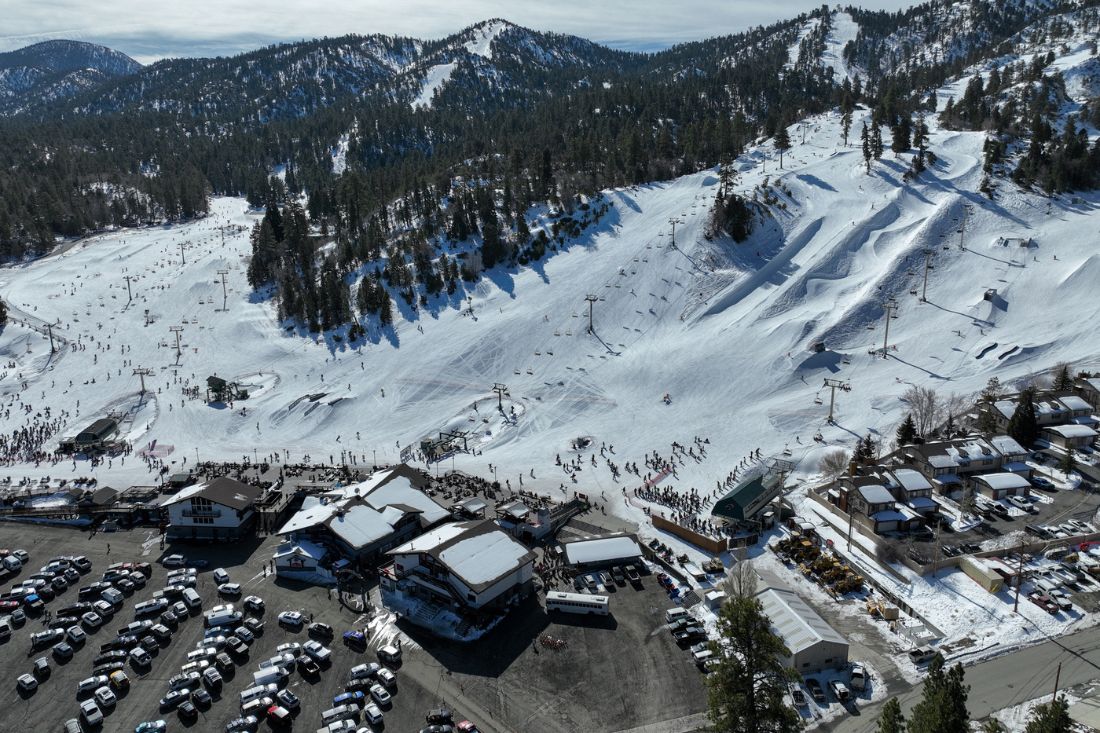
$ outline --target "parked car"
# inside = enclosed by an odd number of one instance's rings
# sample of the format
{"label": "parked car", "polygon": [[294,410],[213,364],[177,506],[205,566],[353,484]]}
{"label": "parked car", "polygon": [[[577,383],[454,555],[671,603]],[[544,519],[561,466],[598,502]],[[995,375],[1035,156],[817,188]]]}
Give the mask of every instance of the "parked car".
{"label": "parked car", "polygon": [[38,686],[38,680],[33,676],[29,674],[22,674],[17,679],[17,689],[24,693],[30,693],[35,691]]}
{"label": "parked car", "polygon": [[846,685],[837,680],[831,680],[829,683],[829,688],[838,702],[845,703],[850,699],[850,693]]}
{"label": "parked car", "polygon": [[865,689],[867,681],[867,673],[865,667],[860,664],[853,664],[850,675],[850,686],[852,690],[861,691]]}
{"label": "parked car", "polygon": [[819,681],[815,678],[810,677],[805,679],[805,683],[814,701],[820,704],[826,702],[826,698],[824,690]]}
{"label": "parked car", "polygon": [[289,630],[296,631],[301,630],[304,624],[304,619],[302,614],[297,611],[283,611],[278,616],[278,621],[279,625]]}
{"label": "parked car", "polygon": [[95,700],[89,699],[80,703],[80,716],[89,728],[95,728],[101,725],[103,721],[103,715]]}
{"label": "parked car", "polygon": [[262,615],[265,610],[265,605],[263,599],[255,595],[248,595],[243,601],[243,605],[246,611],[253,613]]}
{"label": "parked car", "polygon": [[910,660],[915,664],[921,664],[930,661],[935,656],[936,652],[929,647],[921,647],[916,649],[910,650],[909,655]]}
{"label": "parked car", "polygon": [[1032,503],[1019,496],[1013,496],[1006,498],[1010,503],[1017,508],[1029,513],[1033,513],[1033,508]]}

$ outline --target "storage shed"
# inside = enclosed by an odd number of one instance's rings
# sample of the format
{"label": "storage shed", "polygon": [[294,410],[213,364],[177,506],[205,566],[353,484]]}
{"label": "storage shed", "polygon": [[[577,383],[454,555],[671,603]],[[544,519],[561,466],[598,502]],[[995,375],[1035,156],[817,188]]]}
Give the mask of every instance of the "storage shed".
{"label": "storage shed", "polygon": [[849,643],[795,593],[787,589],[767,588],[756,595],[771,623],[772,629],[783,641],[790,653],[784,660],[786,664],[801,674],[820,672],[829,669],[839,669],[847,666]]}

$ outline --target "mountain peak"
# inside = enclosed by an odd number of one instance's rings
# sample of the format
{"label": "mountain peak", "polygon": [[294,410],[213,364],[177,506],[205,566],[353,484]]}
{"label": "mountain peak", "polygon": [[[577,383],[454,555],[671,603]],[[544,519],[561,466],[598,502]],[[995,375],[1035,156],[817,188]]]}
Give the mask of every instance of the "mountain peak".
{"label": "mountain peak", "polygon": [[93,69],[109,76],[119,76],[135,73],[142,68],[141,64],[125,54],[102,45],[66,39],[53,39],[33,44],[10,52],[0,53],[0,68],[29,67],[51,72],[68,72],[85,69]]}

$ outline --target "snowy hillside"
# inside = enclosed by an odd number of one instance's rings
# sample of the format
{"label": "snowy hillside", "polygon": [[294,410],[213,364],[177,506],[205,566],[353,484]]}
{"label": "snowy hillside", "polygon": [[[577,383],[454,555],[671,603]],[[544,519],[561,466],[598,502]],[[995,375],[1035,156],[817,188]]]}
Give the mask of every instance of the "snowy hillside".
{"label": "snowy hillside", "polygon": [[[931,145],[940,162],[912,185],[902,185],[903,162],[886,158],[867,176],[856,148],[841,148],[838,119],[829,114],[809,120],[805,144],[795,128],[783,172],[767,145],[739,158],[739,188],[748,195],[766,182],[786,208],[772,207],[775,220],[742,246],[703,238],[718,177],[709,171],[667,183],[609,192],[614,208],[588,240],[531,271],[493,272],[463,309],[419,320],[404,310],[393,342],[353,351],[335,343],[314,343],[281,333],[267,304],[252,303],[244,277],[247,230],[255,218],[238,199],[217,199],[210,218],[192,225],[103,235],[50,258],[0,272],[0,287],[14,307],[54,327],[66,342],[51,361],[45,338],[14,323],[0,335],[0,361],[11,363],[0,382],[7,403],[71,412],[61,432],[69,435],[109,410],[129,411],[128,435],[138,448],[155,440],[168,461],[252,456],[281,448],[294,459],[339,460],[345,450],[362,460],[396,461],[398,449],[455,427],[471,431],[479,456],[458,455],[455,466],[484,473],[492,463],[501,478],[553,492],[566,478],[554,464],[580,435],[615,445],[616,462],[641,461],[646,453],[703,435],[712,441],[707,459],[680,472],[682,486],[710,487],[753,448],[777,455],[787,449],[803,473],[813,473],[822,449],[809,438],[820,431],[827,444],[848,445],[867,432],[888,436],[905,410],[897,398],[911,383],[931,386],[943,393],[976,391],[994,374],[1007,383],[1064,359],[1082,366],[1100,359],[1093,325],[1100,309],[1095,294],[1100,255],[1083,232],[1096,230],[1096,198],[1052,201],[1008,190],[994,202],[977,195],[983,135],[933,130]],[[203,385],[209,373],[240,381],[253,395],[229,410],[182,397],[182,387]],[[97,474],[111,483],[149,481],[145,468],[130,461],[124,466],[42,465],[37,475]],[[836,426],[824,425],[823,377],[851,379],[852,392],[840,396]],[[606,468],[586,466],[577,489],[615,494],[619,487]],[[883,340],[883,300],[897,298],[898,316],[890,326],[890,359],[870,355]],[[934,251],[926,304],[911,293],[921,284],[925,248]],[[493,410],[492,383],[507,384],[506,419]],[[153,369],[144,403],[139,398],[135,366]],[[594,335],[587,334],[586,294],[596,294]],[[1032,238],[1032,250],[1001,244],[1004,237]],[[181,326],[183,347],[178,362],[169,326]],[[223,308],[218,270],[228,270],[228,298]],[[24,417],[14,408],[4,422],[15,429]],[[963,243],[958,232],[966,205],[971,207]],[[124,276],[131,276],[135,302],[128,305]],[[822,355],[806,350],[819,339],[828,346]],[[1001,296],[995,305],[982,297],[992,287]],[[679,217],[673,248],[667,222]]]}

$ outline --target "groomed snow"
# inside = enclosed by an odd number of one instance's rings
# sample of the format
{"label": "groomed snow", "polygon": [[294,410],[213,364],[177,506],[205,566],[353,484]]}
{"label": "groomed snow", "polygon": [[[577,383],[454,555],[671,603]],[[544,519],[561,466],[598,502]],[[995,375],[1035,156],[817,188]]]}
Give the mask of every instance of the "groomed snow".
{"label": "groomed snow", "polygon": [[846,77],[855,77],[843,56],[843,51],[848,42],[855,40],[859,31],[859,26],[848,12],[837,11],[832,14],[830,31],[826,38],[825,49],[822,54],[821,61],[823,65],[833,69],[835,82],[839,83]]}

